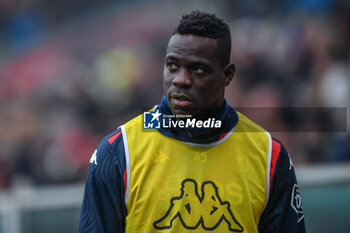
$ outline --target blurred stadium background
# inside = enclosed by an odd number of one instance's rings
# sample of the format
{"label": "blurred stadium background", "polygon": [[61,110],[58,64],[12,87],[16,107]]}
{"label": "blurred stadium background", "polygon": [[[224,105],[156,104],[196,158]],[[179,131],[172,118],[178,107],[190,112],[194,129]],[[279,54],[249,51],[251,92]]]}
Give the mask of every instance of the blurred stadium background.
{"label": "blurred stadium background", "polygon": [[[0,0],[0,233],[34,233],[77,232],[83,185],[90,157],[101,138],[127,120],[140,113],[142,108],[159,103],[162,93],[162,80],[163,58],[169,36],[181,15],[195,9],[200,9],[215,13],[224,18],[231,26],[233,43],[232,60],[238,69],[233,82],[228,88],[226,94],[228,102],[237,107],[272,108],[267,114],[254,114],[250,117],[267,128],[277,125],[280,130],[271,133],[283,142],[289,151],[296,168],[302,194],[307,230],[311,233],[344,233],[350,230],[350,143],[349,126],[337,132],[324,132],[321,124],[337,124],[337,120],[325,120],[333,117],[321,111],[326,107],[337,107],[345,109],[349,123],[350,87],[350,2],[346,0],[234,0],[182,0],[172,1],[150,0],[74,0]],[[317,107],[320,111],[318,120],[306,123],[311,127],[305,132],[296,132],[299,125],[306,125],[302,115],[285,115],[278,107]]]}

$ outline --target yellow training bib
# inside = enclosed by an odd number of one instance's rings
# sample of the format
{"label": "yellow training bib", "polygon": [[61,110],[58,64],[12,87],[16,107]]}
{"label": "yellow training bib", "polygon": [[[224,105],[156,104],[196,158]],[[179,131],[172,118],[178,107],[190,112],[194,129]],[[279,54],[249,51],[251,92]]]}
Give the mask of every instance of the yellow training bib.
{"label": "yellow training bib", "polygon": [[269,185],[269,167],[271,151],[271,137],[264,129],[252,122],[242,114],[238,113],[239,120],[235,128],[219,141],[209,144],[198,144],[186,143],[166,136],[155,130],[142,130],[142,115],[126,123],[122,128],[127,165],[127,181],[126,200],[128,213],[126,219],[126,233],[146,233],[157,232],[161,233],[198,232],[242,232],[253,233],[257,232],[260,216],[267,202]]}

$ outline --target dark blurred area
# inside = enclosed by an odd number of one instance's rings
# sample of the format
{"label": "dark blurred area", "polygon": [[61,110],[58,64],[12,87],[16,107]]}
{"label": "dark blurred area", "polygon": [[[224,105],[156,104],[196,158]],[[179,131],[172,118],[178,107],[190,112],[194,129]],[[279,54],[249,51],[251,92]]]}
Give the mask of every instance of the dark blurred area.
{"label": "dark blurred area", "polygon": [[[271,134],[282,141],[296,164],[306,164],[350,160],[350,142],[349,127],[341,132],[322,132],[322,124],[337,124],[337,117],[322,109],[327,107],[346,108],[349,123],[350,87],[350,2],[345,0],[286,0],[278,1],[238,0],[205,1],[103,0],[50,1],[38,0],[0,0],[0,190],[23,184],[38,185],[80,182],[84,181],[90,157],[102,137],[106,135],[131,118],[139,114],[144,107],[159,104],[162,93],[162,73],[166,46],[172,32],[182,14],[198,9],[218,14],[230,24],[232,35],[232,61],[237,67],[233,83],[226,89],[226,99],[235,107],[272,108],[264,114],[247,115],[268,129],[271,124],[287,130]],[[311,123],[310,132],[294,132],[293,128],[305,124],[302,112],[283,112],[280,107],[314,107],[319,109],[319,117]]]}

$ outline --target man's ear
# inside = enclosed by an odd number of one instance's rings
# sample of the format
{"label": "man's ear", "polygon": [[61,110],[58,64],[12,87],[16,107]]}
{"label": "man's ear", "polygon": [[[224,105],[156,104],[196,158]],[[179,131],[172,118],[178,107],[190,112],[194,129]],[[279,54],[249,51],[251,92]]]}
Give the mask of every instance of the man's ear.
{"label": "man's ear", "polygon": [[228,86],[230,83],[232,79],[235,72],[235,68],[234,64],[229,64],[225,66],[223,70],[224,77],[223,80],[223,84],[224,86]]}

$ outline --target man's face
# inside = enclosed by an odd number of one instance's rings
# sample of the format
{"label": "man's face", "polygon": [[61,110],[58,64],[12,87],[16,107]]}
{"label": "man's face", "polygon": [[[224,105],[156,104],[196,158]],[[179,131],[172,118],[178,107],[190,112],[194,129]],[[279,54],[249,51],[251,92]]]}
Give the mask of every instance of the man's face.
{"label": "man's face", "polygon": [[189,114],[195,117],[205,118],[214,116],[223,104],[224,98],[224,88],[226,84],[222,81],[225,77],[223,68],[220,62],[217,44],[215,39],[191,35],[182,35],[176,34],[171,37],[168,45],[163,75],[164,92],[173,114]]}

